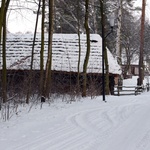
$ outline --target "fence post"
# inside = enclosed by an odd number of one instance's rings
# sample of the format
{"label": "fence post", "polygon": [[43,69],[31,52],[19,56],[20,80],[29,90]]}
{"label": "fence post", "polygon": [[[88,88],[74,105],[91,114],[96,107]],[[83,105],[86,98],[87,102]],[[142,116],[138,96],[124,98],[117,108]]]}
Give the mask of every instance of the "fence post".
{"label": "fence post", "polygon": [[120,96],[120,90],[119,86],[117,87],[118,91],[118,96]]}

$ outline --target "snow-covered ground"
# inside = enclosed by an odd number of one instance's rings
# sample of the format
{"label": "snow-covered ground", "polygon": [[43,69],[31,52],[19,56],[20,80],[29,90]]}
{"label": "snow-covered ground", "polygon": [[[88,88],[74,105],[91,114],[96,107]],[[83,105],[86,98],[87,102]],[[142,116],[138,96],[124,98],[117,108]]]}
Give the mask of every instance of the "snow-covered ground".
{"label": "snow-covered ground", "polygon": [[[94,99],[86,98],[80,100],[76,102],[68,103],[56,101],[49,106],[48,104],[44,104],[42,109],[40,109],[40,106],[33,107],[29,113],[28,110],[28,106],[24,107],[20,113],[13,116],[9,121],[5,122],[1,121],[0,124],[0,149],[3,150],[150,150],[150,92],[145,92],[140,95],[134,96],[135,95],[127,96],[106,96],[107,103],[104,103],[101,96]],[[124,84],[132,85],[136,84],[136,78],[128,80],[124,80]]]}

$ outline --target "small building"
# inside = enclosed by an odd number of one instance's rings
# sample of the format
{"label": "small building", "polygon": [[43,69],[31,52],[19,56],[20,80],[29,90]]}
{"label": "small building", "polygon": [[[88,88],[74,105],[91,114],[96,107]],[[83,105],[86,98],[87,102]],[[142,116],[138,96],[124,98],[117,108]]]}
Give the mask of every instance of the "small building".
{"label": "small building", "polygon": [[[52,84],[53,82],[52,88],[53,92],[57,92],[73,90],[76,84],[76,80],[78,71],[79,49],[79,39],[77,34],[53,34],[52,57]],[[15,85],[21,82],[26,81],[26,77],[28,76],[30,68],[31,61],[31,57],[33,42],[33,34],[27,33],[29,34],[8,34],[7,37],[6,56],[7,54],[6,62],[7,60],[7,73],[9,82],[13,80],[15,81]],[[92,88],[96,89],[100,91],[102,83],[102,40],[99,34],[91,34],[90,37],[91,45],[90,56],[87,69],[88,86],[88,90],[91,90]],[[37,80],[38,82],[40,71],[40,56],[41,40],[41,36],[38,32],[34,47],[34,53],[33,70],[35,74],[35,78],[34,78],[36,86],[39,86]],[[109,68],[109,75],[111,79],[115,80],[121,73],[121,69],[116,60],[108,49],[107,49]],[[86,53],[86,35],[81,33],[81,51],[79,71],[80,73],[80,81],[82,82],[83,65]],[[45,35],[44,56],[44,69],[46,64],[47,59],[48,39],[47,34]],[[0,70],[2,70],[2,54],[0,54]]]}
{"label": "small building", "polygon": [[[134,76],[139,76],[139,64],[133,63],[129,66],[128,72],[126,72],[126,69],[127,65],[122,65],[122,69],[124,78],[126,78]],[[147,63],[145,62],[144,61],[145,66],[144,64],[144,75],[147,76],[150,74],[149,69],[149,67]]]}

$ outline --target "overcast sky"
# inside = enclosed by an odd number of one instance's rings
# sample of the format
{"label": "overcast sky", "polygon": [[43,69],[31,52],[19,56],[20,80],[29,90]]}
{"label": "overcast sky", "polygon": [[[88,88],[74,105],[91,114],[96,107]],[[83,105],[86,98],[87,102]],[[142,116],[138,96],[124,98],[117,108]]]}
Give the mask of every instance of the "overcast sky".
{"label": "overcast sky", "polygon": [[[23,33],[30,32],[34,32],[36,18],[36,14],[34,14],[32,10],[37,10],[37,5],[33,4],[29,4],[25,2],[27,0],[18,0],[20,1],[15,2],[17,1],[11,1],[11,5],[16,6],[16,2],[18,6],[22,6],[20,7],[24,9],[19,9],[11,10],[8,14],[8,31],[12,32],[10,33],[23,32]],[[146,11],[146,16],[150,16],[149,13],[150,15],[150,5],[147,4]],[[142,0],[137,0],[135,4],[139,6],[143,5],[142,4]],[[41,17],[39,18],[38,31],[40,31],[41,21]],[[147,3],[150,3],[150,0],[147,0]],[[29,10],[28,11],[24,8],[29,8]],[[140,12],[139,15],[140,17]]]}
{"label": "overcast sky", "polygon": [[[15,9],[14,9],[10,11],[9,10],[8,17],[8,31],[13,32],[11,33],[22,32],[24,33],[29,31],[30,32],[34,32],[36,18],[36,14],[33,13],[33,9],[35,12],[37,9],[37,5],[30,3],[26,3],[25,0],[18,0],[20,1],[15,2],[17,1],[11,1],[11,5],[13,5],[13,9],[15,6]],[[41,17],[39,17],[39,21],[38,30],[40,30],[40,25]],[[16,6],[17,4],[19,7],[19,8]],[[26,9],[27,7],[28,9],[28,10]]]}

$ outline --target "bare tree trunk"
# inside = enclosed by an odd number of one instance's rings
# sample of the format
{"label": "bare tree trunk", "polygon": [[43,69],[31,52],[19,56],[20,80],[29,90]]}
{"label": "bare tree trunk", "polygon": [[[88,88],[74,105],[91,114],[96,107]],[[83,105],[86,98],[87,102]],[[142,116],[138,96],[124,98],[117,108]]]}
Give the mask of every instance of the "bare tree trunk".
{"label": "bare tree trunk", "polygon": [[44,67],[43,69],[44,65],[44,30],[45,24],[44,26],[45,16],[45,0],[43,0],[42,9],[42,18],[41,33],[41,44],[40,59],[40,95],[42,95],[43,91],[43,83],[44,71]]}
{"label": "bare tree trunk", "polygon": [[77,6],[78,5],[77,15],[78,25],[78,41],[79,47],[79,51],[78,55],[79,53],[78,58],[78,69],[77,82],[77,91],[79,95],[80,85],[80,69],[81,55],[81,44],[80,31],[80,25],[79,14],[80,12],[79,11],[80,7],[79,0],[78,0],[77,4],[78,2]]}
{"label": "bare tree trunk", "polygon": [[36,35],[38,23],[38,19],[41,5],[41,0],[39,0],[39,2],[37,14],[35,28],[33,42],[32,48],[31,59],[30,71],[29,78],[29,86],[27,90],[27,92],[26,103],[29,104],[29,99],[31,91],[32,82],[33,76],[33,64],[34,54],[34,50]]}
{"label": "bare tree trunk", "polygon": [[85,97],[86,97],[86,93],[87,83],[87,69],[90,53],[90,34],[89,23],[88,25],[89,21],[88,22],[89,14],[89,0],[86,0],[85,3],[85,26],[86,34],[87,48],[86,54],[83,66],[83,87],[82,96]]}
{"label": "bare tree trunk", "polygon": [[7,76],[6,61],[6,16],[4,16],[3,21],[4,19],[3,24],[3,38],[2,53],[3,62],[2,75],[2,92],[3,102],[4,104],[7,100]]}
{"label": "bare tree trunk", "polygon": [[[7,31],[6,26],[6,16],[10,1],[11,0],[6,0],[8,1],[2,1],[2,5],[0,11],[1,14],[0,15],[1,18],[0,19],[3,19],[0,22],[0,35],[1,33],[0,37],[0,41],[1,43],[2,28],[3,30],[3,39],[2,54],[3,63],[2,74],[2,94],[3,102],[4,104],[7,100],[7,75],[6,60],[6,31],[7,33],[6,29]],[[3,7],[5,8],[2,8]]]}
{"label": "bare tree trunk", "polygon": [[0,10],[0,43],[2,39],[2,37],[1,39],[3,25],[3,19],[4,21],[3,17],[4,19],[5,9],[5,4],[6,0],[2,0]]}
{"label": "bare tree trunk", "polygon": [[54,16],[54,0],[49,0],[49,38],[48,45],[49,43],[48,48],[48,56],[46,66],[46,72],[44,86],[43,95],[41,99],[42,102],[45,102],[45,98],[50,96],[49,95],[51,84],[50,86],[51,82],[51,75],[52,59],[52,46],[53,32]]}
{"label": "bare tree trunk", "polygon": [[[2,39],[2,35],[3,21],[4,16],[5,4],[5,0],[3,0],[1,1],[0,12],[0,51],[2,47],[1,48]],[[1,103],[5,101],[5,98],[3,98],[3,93],[2,96],[0,103],[0,107],[1,107]],[[2,85],[3,77],[2,75],[0,82],[1,81],[0,85],[1,84]],[[3,90],[4,89],[6,88],[3,88],[3,85],[2,87],[2,92]],[[3,60],[3,57],[2,58]]]}
{"label": "bare tree trunk", "polygon": [[118,10],[117,25],[118,25],[117,32],[116,46],[116,50],[117,60],[119,65],[122,65],[121,54],[121,30],[122,16],[122,0],[118,0]]}
{"label": "bare tree trunk", "polygon": [[93,23],[94,29],[94,33],[96,33],[97,35],[98,31],[97,25],[96,16],[95,3],[95,1],[94,0],[92,1],[93,9],[93,21],[94,25]]}
{"label": "bare tree trunk", "polygon": [[144,32],[145,18],[145,12],[146,0],[143,0],[142,3],[142,9],[141,24],[141,28],[140,43],[140,49],[139,64],[139,85],[142,85],[143,84],[144,74],[144,69],[143,58],[144,44]]}

